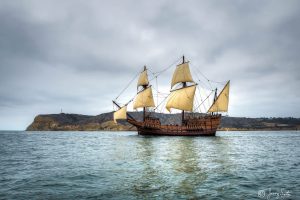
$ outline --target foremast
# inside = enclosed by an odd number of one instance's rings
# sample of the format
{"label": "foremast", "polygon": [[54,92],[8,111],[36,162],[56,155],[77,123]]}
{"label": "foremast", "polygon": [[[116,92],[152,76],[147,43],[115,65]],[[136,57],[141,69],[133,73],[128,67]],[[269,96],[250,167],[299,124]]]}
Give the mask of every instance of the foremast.
{"label": "foremast", "polygon": [[[147,75],[147,70],[146,66],[144,66],[144,70],[143,71],[140,75],[137,85],[137,91],[141,85],[142,89],[143,90],[139,92],[141,92],[145,91],[149,85],[148,74]],[[142,108],[143,108],[143,121],[145,121],[146,111],[146,106],[143,102],[142,104],[144,104]],[[134,104],[134,109],[137,109],[138,108],[137,103]]]}
{"label": "foremast", "polygon": [[[149,85],[147,70],[146,66],[145,65],[143,70],[140,74],[137,85],[137,94],[135,98],[134,99],[133,105],[133,109],[137,110],[139,108],[143,108],[143,121],[145,121],[146,112],[146,108],[153,107],[155,107],[151,85]],[[131,101],[124,105],[126,106],[120,107],[114,100],[113,103],[118,106],[119,110],[117,110],[114,114],[114,121],[116,122],[117,119],[127,119],[127,115],[128,116],[133,119],[135,119],[127,113],[127,106]],[[142,87],[141,91],[138,90]]]}

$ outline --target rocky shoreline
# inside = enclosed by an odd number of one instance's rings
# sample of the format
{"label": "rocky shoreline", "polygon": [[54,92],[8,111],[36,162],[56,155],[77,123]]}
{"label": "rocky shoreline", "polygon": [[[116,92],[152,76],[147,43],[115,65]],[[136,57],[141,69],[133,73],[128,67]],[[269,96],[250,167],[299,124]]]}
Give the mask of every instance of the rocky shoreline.
{"label": "rocky shoreline", "polygon": [[[35,117],[33,122],[27,127],[26,131],[97,131],[101,130],[112,131],[134,131],[137,129],[124,121],[120,123],[116,124],[113,121],[113,113],[109,112],[94,116],[87,115],[71,114],[59,113],[61,114],[55,114],[39,115]],[[224,116],[226,117],[222,117],[221,124],[218,130],[227,131],[247,131],[270,130],[300,130],[300,118],[255,118],[233,117],[228,117]],[[168,114],[154,113],[154,116],[160,118],[163,124],[172,124],[180,122],[180,114]],[[141,120],[143,114],[139,112],[133,112],[129,113],[137,119]]]}

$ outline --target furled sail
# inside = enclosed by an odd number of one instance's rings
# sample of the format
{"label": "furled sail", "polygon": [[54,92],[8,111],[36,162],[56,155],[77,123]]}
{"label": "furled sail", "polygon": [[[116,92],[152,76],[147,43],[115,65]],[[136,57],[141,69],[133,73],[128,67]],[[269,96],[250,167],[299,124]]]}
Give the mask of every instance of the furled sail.
{"label": "furled sail", "polygon": [[141,86],[145,86],[149,85],[148,77],[146,68],[140,75],[138,80],[137,87]]}
{"label": "furled sail", "polygon": [[227,112],[228,110],[229,96],[229,92],[230,82],[229,80],[219,95],[216,100],[209,109],[208,112]]}
{"label": "furled sail", "polygon": [[195,95],[196,85],[191,86],[187,87],[172,91],[166,105],[166,109],[170,112],[170,109],[173,108],[181,110],[190,111],[194,110],[193,109],[194,95]]}
{"label": "furled sail", "polygon": [[138,93],[134,101],[133,108],[134,109],[145,107],[155,107],[155,105],[153,97],[152,90],[151,86],[142,91]]}
{"label": "furled sail", "polygon": [[188,62],[181,64],[177,66],[172,78],[171,87],[172,87],[176,84],[182,82],[194,82],[190,71]]}
{"label": "furled sail", "polygon": [[114,118],[114,122],[117,123],[117,121],[115,120],[120,119],[127,119],[127,115],[126,114],[127,110],[127,106],[125,106],[119,109],[120,110],[115,111],[113,116]]}

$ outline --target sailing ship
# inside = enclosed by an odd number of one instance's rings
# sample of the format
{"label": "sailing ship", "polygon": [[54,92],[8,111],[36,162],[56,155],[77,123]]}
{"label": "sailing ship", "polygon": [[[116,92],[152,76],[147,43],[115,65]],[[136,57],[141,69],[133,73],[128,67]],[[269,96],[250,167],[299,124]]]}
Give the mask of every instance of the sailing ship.
{"label": "sailing ship", "polygon": [[[155,104],[153,96],[152,87],[150,84],[148,78],[147,69],[145,66],[139,77],[137,84],[137,89],[141,88],[133,99],[121,107],[114,99],[113,103],[117,106],[118,110],[114,112],[114,120],[116,124],[119,119],[125,119],[129,123],[137,128],[138,134],[143,135],[155,135],[178,136],[215,136],[217,128],[219,127],[221,119],[221,112],[227,112],[228,110],[230,81],[227,81],[221,92],[218,94],[216,88],[213,101],[206,113],[202,113],[194,116],[194,100],[196,89],[198,84],[194,81],[190,70],[189,63],[185,61],[184,55],[182,58],[182,62],[176,66],[171,82],[171,89],[166,102],[165,107],[167,111],[171,112],[171,109],[181,110],[181,123],[175,124],[162,124],[159,118],[151,116],[152,112],[149,111],[150,108],[155,108]],[[127,110],[128,105],[133,101],[133,109],[138,110],[136,109],[143,108],[143,120],[136,120]]]}

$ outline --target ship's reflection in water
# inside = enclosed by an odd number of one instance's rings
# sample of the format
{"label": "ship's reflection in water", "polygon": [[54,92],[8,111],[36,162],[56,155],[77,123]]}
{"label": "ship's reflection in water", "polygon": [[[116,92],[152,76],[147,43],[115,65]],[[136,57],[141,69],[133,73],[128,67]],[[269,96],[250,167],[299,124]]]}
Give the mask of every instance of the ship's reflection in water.
{"label": "ship's reflection in water", "polygon": [[[215,191],[211,191],[208,185],[212,184],[208,178],[208,176],[212,177],[216,174],[223,173],[230,173],[230,168],[234,165],[227,155],[229,149],[226,138],[214,137],[142,137],[140,136],[137,142],[138,146],[136,154],[140,167],[136,175],[136,179],[133,185],[133,191],[140,198],[154,198],[158,197],[167,198],[181,198],[185,199],[202,198],[212,196],[218,196]],[[227,185],[220,185],[221,192]]]}

